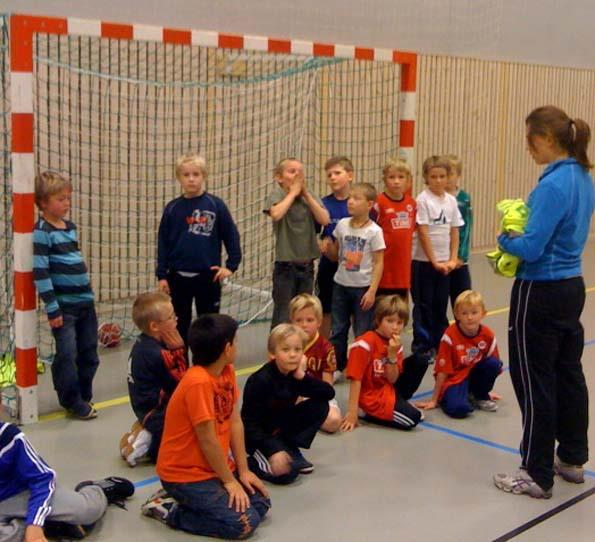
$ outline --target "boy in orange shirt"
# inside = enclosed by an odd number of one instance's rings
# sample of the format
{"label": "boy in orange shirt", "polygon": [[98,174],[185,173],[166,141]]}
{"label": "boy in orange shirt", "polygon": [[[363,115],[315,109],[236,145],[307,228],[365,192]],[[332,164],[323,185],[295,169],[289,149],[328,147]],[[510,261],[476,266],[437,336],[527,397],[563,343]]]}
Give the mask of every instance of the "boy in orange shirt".
{"label": "boy in orange shirt", "polygon": [[164,488],[151,497],[142,507],[142,514],[158,519],[174,529],[180,529],[195,534],[231,539],[246,538],[261,522],[271,505],[267,492],[261,480],[248,469],[244,439],[244,428],[236,406],[238,392],[233,365],[237,352],[237,322],[227,315],[209,314],[198,317],[191,326],[188,340],[194,363],[178,385],[169,403],[166,415],[164,432],[157,462],[157,471]]}
{"label": "boy in orange shirt", "polygon": [[427,358],[413,354],[404,360],[400,335],[409,318],[408,304],[399,295],[380,297],[375,314],[375,329],[360,335],[350,347],[347,369],[347,378],[351,381],[350,386],[348,410],[341,427],[341,431],[352,431],[358,424],[358,407],[364,412],[364,420],[381,425],[407,430],[414,428],[422,419],[422,413],[408,401],[419,386],[427,368]]}
{"label": "boy in orange shirt", "polygon": [[[456,418],[464,418],[476,408],[485,411],[494,412],[499,408],[493,398],[500,396],[490,394],[496,378],[502,371],[502,363],[493,331],[481,323],[486,313],[484,302],[480,293],[467,289],[457,297],[454,308],[455,322],[448,327],[441,340],[436,359],[435,372],[435,387],[431,401],[415,403],[418,407],[428,410],[441,406],[446,415]],[[469,401],[469,394],[473,395],[474,405]]]}
{"label": "boy in orange shirt", "polygon": [[382,170],[385,189],[383,193],[378,196],[374,208],[376,212],[376,222],[382,228],[386,246],[384,254],[384,268],[377,295],[400,295],[404,300],[408,301],[411,284],[411,261],[413,236],[416,226],[416,201],[406,192],[411,188],[412,178],[411,170],[406,161],[398,158],[392,158],[387,161]]}

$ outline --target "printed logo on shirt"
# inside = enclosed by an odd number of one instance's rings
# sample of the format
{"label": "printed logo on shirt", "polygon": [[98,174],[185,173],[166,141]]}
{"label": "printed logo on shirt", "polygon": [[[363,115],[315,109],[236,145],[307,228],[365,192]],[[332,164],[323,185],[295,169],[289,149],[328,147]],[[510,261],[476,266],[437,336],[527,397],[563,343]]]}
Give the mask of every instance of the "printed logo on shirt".
{"label": "printed logo on shirt", "polygon": [[356,236],[347,235],[345,238],[344,263],[345,270],[351,272],[359,272],[363,258],[363,254],[366,242],[367,239]]}
{"label": "printed logo on shirt", "polygon": [[386,362],[386,358],[378,359],[378,358],[373,360],[373,372],[375,377],[384,377],[384,366]]}
{"label": "printed logo on shirt", "polygon": [[441,209],[440,214],[438,217],[432,219],[432,224],[435,225],[442,225],[447,224],[447,219],[443,209]]}
{"label": "printed logo on shirt", "polygon": [[193,211],[192,216],[186,218],[189,227],[187,232],[197,235],[210,236],[214,226],[216,217],[215,213],[211,211],[202,211],[198,209]]}
{"label": "printed logo on shirt", "polygon": [[407,211],[402,211],[397,213],[395,218],[391,218],[391,225],[393,229],[410,229],[411,225],[410,215]]}
{"label": "printed logo on shirt", "polygon": [[407,204],[406,208],[407,212],[411,213],[413,210],[413,206],[411,204]]}
{"label": "printed logo on shirt", "polygon": [[215,408],[215,415],[218,423],[222,423],[231,417],[234,405],[234,388],[232,382],[225,382],[216,387],[214,400]]}
{"label": "printed logo on shirt", "polygon": [[466,355],[461,357],[461,364],[467,366],[472,365],[480,361],[482,352],[479,348],[475,347],[471,347],[466,350]]}

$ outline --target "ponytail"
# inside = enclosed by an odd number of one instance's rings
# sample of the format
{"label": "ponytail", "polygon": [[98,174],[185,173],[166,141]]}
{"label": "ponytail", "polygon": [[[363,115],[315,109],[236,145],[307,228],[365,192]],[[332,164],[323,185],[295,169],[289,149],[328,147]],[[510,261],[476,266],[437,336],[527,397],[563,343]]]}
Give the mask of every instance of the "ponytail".
{"label": "ponytail", "polygon": [[593,167],[587,156],[587,148],[591,138],[590,126],[583,119],[570,119],[564,111],[554,106],[543,106],[532,111],[526,118],[526,124],[528,128],[529,145],[532,145],[532,136],[537,135],[544,137],[551,136],[560,148],[564,150],[580,164],[586,171]]}
{"label": "ponytail", "polygon": [[590,162],[587,153],[587,148],[591,138],[591,133],[589,125],[582,119],[578,118],[571,120],[571,129],[573,132],[573,138],[572,147],[570,150],[570,155],[576,159],[578,163],[586,169],[590,169],[594,166]]}

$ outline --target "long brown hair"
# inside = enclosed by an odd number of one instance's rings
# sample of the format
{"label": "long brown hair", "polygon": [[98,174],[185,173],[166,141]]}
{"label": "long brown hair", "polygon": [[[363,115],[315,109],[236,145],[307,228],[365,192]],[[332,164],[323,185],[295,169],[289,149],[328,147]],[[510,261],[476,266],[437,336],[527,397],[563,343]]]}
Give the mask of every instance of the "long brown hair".
{"label": "long brown hair", "polygon": [[586,171],[593,167],[587,155],[587,148],[591,138],[591,131],[589,125],[583,120],[578,118],[572,119],[560,108],[550,105],[540,107],[532,111],[527,117],[525,121],[528,128],[528,145],[533,146],[532,136],[538,135],[543,137],[550,136],[555,140],[558,146],[576,160]]}

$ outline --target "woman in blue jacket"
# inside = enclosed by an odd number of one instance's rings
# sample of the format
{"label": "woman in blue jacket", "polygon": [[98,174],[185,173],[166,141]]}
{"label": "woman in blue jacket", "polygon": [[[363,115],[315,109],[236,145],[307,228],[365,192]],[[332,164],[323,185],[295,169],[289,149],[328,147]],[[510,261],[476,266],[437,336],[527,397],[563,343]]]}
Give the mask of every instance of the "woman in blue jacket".
{"label": "woman in blue jacket", "polygon": [[[579,320],[585,303],[585,285],[582,277],[581,258],[588,236],[594,205],[594,189],[587,149],[590,139],[590,127],[582,119],[570,119],[565,112],[553,106],[545,106],[534,110],[526,119],[528,150],[536,163],[545,167],[527,202],[531,214],[524,235],[500,235],[498,241],[502,249],[522,259],[511,294],[509,325],[509,350],[511,379],[522,412],[523,434],[520,449],[522,461],[520,470],[513,474],[496,474],[493,479],[497,487],[505,491],[540,498],[551,498],[555,472],[568,482],[581,483],[585,480],[583,465],[588,459],[587,429],[588,425],[588,393],[581,363],[584,341],[584,330]],[[554,450],[556,439],[559,446]]]}

